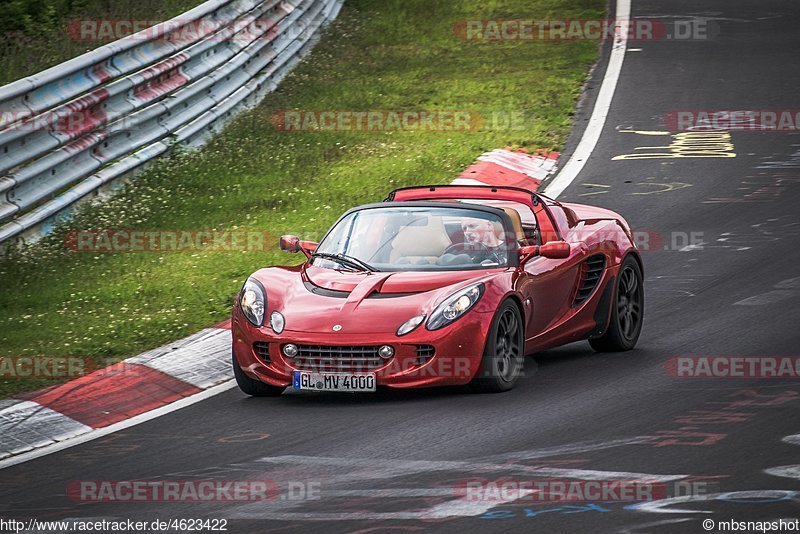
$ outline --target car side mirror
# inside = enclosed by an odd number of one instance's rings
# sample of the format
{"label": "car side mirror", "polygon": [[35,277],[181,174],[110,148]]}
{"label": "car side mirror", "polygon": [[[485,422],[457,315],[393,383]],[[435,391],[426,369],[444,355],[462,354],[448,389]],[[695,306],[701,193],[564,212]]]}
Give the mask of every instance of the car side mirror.
{"label": "car side mirror", "polygon": [[280,249],[285,252],[294,253],[301,251],[309,258],[316,249],[319,243],[307,241],[301,241],[297,236],[291,235],[285,235],[280,237]]}
{"label": "car side mirror", "polygon": [[551,259],[563,259],[569,257],[571,249],[569,243],[562,241],[552,241],[540,246],[531,246],[521,247],[519,250],[520,265],[522,265],[532,258],[539,256]]}
{"label": "car side mirror", "polygon": [[546,258],[553,259],[561,259],[568,258],[571,250],[570,244],[564,241],[551,241],[539,247],[539,255]]}
{"label": "car side mirror", "polygon": [[295,253],[300,251],[300,241],[298,237],[293,235],[284,235],[280,237],[280,249],[285,252]]}

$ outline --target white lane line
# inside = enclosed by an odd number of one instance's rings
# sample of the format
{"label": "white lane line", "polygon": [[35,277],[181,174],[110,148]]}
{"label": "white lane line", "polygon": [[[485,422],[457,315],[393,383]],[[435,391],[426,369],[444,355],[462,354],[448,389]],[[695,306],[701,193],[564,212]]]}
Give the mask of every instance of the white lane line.
{"label": "white lane line", "polygon": [[[800,480],[800,464],[793,465],[779,466],[766,469],[763,471],[767,474],[775,476]],[[800,434],[796,434],[792,435],[786,436],[780,441],[794,445],[800,445]]]}
{"label": "white lane line", "polygon": [[308,466],[312,465],[354,468],[369,468],[369,472],[363,478],[386,478],[403,475],[429,473],[438,471],[465,470],[470,473],[508,471],[523,473],[532,476],[557,477],[581,480],[633,480],[650,483],[668,482],[684,479],[688,475],[663,475],[644,473],[608,471],[530,466],[518,464],[504,464],[473,461],[444,461],[367,459],[332,457],[315,457],[291,455],[258,458],[257,463],[300,465]]}
{"label": "white lane line", "polygon": [[595,148],[605,124],[617,85],[626,51],[627,39],[627,32],[623,30],[630,19],[631,5],[631,0],[617,0],[615,26],[623,29],[615,32],[615,37],[609,61],[597,99],[587,126],[579,143],[571,157],[554,179],[545,189],[545,194],[552,198],[557,198],[574,180],[581,171]]}
{"label": "white lane line", "polygon": [[441,519],[453,517],[472,517],[479,516],[498,506],[514,502],[521,499],[525,499],[535,491],[533,490],[524,489],[513,492],[513,495],[490,500],[478,500],[474,501],[466,499],[456,499],[447,501],[428,508],[423,511],[423,519]]}
{"label": "white lane line", "polygon": [[747,501],[758,502],[759,500],[776,502],[793,500],[797,496],[798,492],[794,490],[747,490],[736,492],[688,495],[637,503],[626,506],[626,509],[643,512],[654,513],[679,514],[714,514],[712,510],[700,510],[688,508],[682,509],[668,508],[675,504],[698,503],[708,503],[712,501],[719,501],[723,502],[732,501],[743,502]]}
{"label": "white lane line", "polygon": [[[264,465],[289,466],[294,469],[318,468],[327,485],[341,483],[363,483],[373,480],[383,481],[404,477],[417,481],[420,475],[447,471],[464,472],[473,477],[477,474],[503,476],[513,473],[537,477],[589,480],[633,480],[652,483],[680,480],[686,475],[662,475],[624,472],[540,467],[507,463],[491,463],[481,458],[464,461],[439,461],[326,457],[287,455],[261,458],[246,466],[253,471],[261,471]],[[457,484],[451,487],[413,488],[364,488],[323,490],[321,498],[366,497],[377,499],[390,499],[416,497],[446,497],[445,501],[425,508],[392,512],[379,512],[367,510],[355,512],[317,512],[308,510],[302,503],[278,502],[266,509],[261,504],[257,507],[240,507],[232,514],[235,519],[290,520],[304,521],[391,520],[425,520],[464,517],[477,517],[496,507],[526,498],[539,490],[527,489],[494,499],[466,499],[459,493]],[[545,449],[522,451],[499,456],[512,458],[515,454],[521,459],[549,455],[557,446]],[[574,450],[600,446],[602,443],[581,443],[563,446]],[[630,440],[615,440],[614,445],[630,444]]]}
{"label": "white lane line", "polygon": [[19,464],[102,437],[139,424],[202,401],[228,390],[236,387],[235,381],[231,380],[214,387],[156,409],[100,429],[96,429],[71,439],[15,456],[0,461],[0,470],[9,467]]}
{"label": "white lane line", "polygon": [[631,445],[636,445],[646,443],[653,440],[653,436],[638,436],[640,437],[626,438],[604,441],[588,441],[524,451],[517,451],[490,456],[485,459],[495,462],[501,462],[507,460],[530,460],[547,457],[588,452]]}
{"label": "white lane line", "polygon": [[779,302],[800,297],[800,293],[796,290],[773,290],[768,292],[746,298],[742,300],[735,302],[734,305],[760,306],[773,304]]}
{"label": "white lane line", "polygon": [[[395,520],[430,520],[452,518],[474,517],[479,516],[494,508],[526,498],[537,490],[517,490],[511,495],[489,500],[466,500],[462,498],[456,498],[422,509],[387,512],[362,511],[354,512],[321,512],[305,511],[301,512],[267,509],[262,505],[247,508],[241,507],[232,512],[231,519],[251,519],[291,521],[341,521],[364,520],[380,521]],[[371,490],[381,492],[376,494],[377,498],[386,497],[430,496],[425,490]],[[372,496],[369,492],[338,492],[334,495],[324,492],[322,496]],[[300,507],[301,503],[279,503],[277,505],[289,504],[296,508]],[[439,487],[435,496],[446,496]],[[450,488],[449,495],[454,496],[454,491]],[[307,502],[303,507],[307,509]]]}
{"label": "white lane line", "polygon": [[793,435],[787,436],[782,439],[783,442],[791,444],[800,445],[800,434],[795,434]]}
{"label": "white lane line", "polygon": [[439,496],[451,497],[456,496],[456,492],[454,488],[441,487],[439,488],[401,488],[379,489],[324,490],[320,493],[322,497],[331,497],[335,498],[342,497],[358,497],[381,498],[427,497],[441,497]]}
{"label": "white lane line", "polygon": [[238,520],[253,519],[279,521],[318,521],[327,522],[362,521],[423,520],[432,519],[425,510],[420,511],[396,512],[268,512],[260,511],[256,512],[238,511],[234,512],[228,517],[232,520]]}
{"label": "white lane line", "polygon": [[775,467],[769,468],[764,470],[765,473],[774,476],[789,478],[800,480],[800,464],[796,465],[791,465]]}

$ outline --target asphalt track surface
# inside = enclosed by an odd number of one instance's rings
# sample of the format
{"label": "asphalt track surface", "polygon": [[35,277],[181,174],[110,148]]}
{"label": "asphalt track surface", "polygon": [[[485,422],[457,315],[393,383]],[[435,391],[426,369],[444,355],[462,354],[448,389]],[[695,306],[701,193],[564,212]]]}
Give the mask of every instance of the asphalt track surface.
{"label": "asphalt track surface", "polygon": [[[667,146],[677,138],[632,132],[663,131],[662,116],[683,109],[798,109],[796,88],[800,86],[800,4],[791,0],[635,1],[633,17],[710,19],[719,32],[712,40],[630,42],[606,126],[590,161],[560,199],[595,204],[621,212],[636,230],[652,232],[656,250],[645,252],[646,320],[637,350],[621,354],[595,354],[584,341],[528,358],[525,377],[511,393],[478,396],[461,388],[380,393],[362,396],[290,393],[274,399],[249,399],[236,389],[121,432],[0,471],[0,517],[137,519],[226,518],[229,532],[475,531],[612,532],[703,532],[702,519],[760,521],[800,518],[798,469],[792,477],[769,475],[765,470],[799,463],[800,439],[783,439],[800,433],[800,382],[782,379],[691,379],[671,377],[664,363],[674,356],[796,356],[800,315],[800,136],[789,132],[733,132],[731,138],[736,158],[664,158],[612,160],[615,156],[644,152],[636,147]],[[660,477],[671,496],[679,479],[714,494],[691,502],[661,503],[649,511],[629,508],[630,502],[546,503],[523,499],[508,503],[459,499],[452,488],[469,479],[528,481],[546,479]],[[76,502],[65,497],[68,482],[77,480],[267,479],[318,484],[320,499],[240,503]],[[692,232],[705,244],[686,248],[683,239]],[[590,112],[593,87],[578,122]]]}

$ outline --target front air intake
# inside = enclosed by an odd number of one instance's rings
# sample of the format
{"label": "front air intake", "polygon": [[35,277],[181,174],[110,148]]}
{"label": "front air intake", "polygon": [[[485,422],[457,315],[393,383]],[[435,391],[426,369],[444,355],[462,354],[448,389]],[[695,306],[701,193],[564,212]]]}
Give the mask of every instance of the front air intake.
{"label": "front air intake", "polygon": [[349,373],[373,371],[386,365],[387,361],[379,356],[379,346],[333,346],[311,345],[298,345],[298,355],[284,358],[294,369],[321,372],[344,372]]}
{"label": "front air intake", "polygon": [[267,363],[271,363],[269,351],[269,345],[267,342],[263,342],[259,341],[254,343],[254,351],[263,361]]}
{"label": "front air intake", "polygon": [[430,345],[416,345],[416,358],[413,364],[417,366],[423,365],[429,361],[433,357],[435,353],[435,348]]}

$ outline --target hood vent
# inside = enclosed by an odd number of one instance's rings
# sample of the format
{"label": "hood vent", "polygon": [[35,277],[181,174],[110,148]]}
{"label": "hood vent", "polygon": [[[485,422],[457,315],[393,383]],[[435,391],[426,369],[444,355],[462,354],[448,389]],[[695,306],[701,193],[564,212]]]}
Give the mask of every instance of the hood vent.
{"label": "hood vent", "polygon": [[377,291],[369,294],[366,298],[396,298],[417,295],[415,294],[419,294],[415,292],[403,293],[382,293]]}
{"label": "hood vent", "polygon": [[580,266],[581,271],[575,297],[573,303],[573,307],[583,304],[592,294],[598,285],[602,277],[605,267],[606,262],[604,254],[597,254],[591,256],[582,262]]}
{"label": "hood vent", "polygon": [[350,292],[329,289],[314,285],[313,283],[304,280],[304,285],[307,290],[312,293],[317,295],[335,298],[347,298],[350,294]]}

